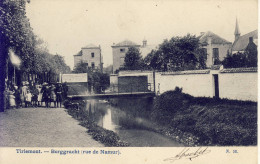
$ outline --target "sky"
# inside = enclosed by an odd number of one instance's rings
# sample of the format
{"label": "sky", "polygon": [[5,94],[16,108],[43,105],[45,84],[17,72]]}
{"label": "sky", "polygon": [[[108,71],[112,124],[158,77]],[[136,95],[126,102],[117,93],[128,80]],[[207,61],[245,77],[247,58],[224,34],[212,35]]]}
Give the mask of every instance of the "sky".
{"label": "sky", "polygon": [[112,65],[112,50],[111,45],[128,39],[140,45],[145,38],[148,44],[157,45],[163,42],[164,39],[169,39],[174,36],[183,36],[189,33],[197,36],[202,32],[210,31],[233,43],[234,39],[235,23],[237,18],[241,35],[245,34],[258,28],[258,4],[257,0],[196,0],[188,0],[184,1],[178,0],[118,0],[32,0],[27,6],[27,15],[34,33],[44,40],[48,47],[50,53],[57,54],[64,56],[66,64],[73,68],[74,64],[73,55],[80,51],[82,47],[91,44],[100,45],[102,51],[104,66]]}

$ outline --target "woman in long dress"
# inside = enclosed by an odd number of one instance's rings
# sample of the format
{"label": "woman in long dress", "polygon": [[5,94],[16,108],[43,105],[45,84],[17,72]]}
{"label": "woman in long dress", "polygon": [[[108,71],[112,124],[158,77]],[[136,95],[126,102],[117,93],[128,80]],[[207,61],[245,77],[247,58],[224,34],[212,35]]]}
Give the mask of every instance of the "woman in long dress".
{"label": "woman in long dress", "polygon": [[14,108],[16,106],[14,92],[11,90],[8,91],[9,97],[9,102],[10,108]]}
{"label": "woman in long dress", "polygon": [[41,89],[42,95],[42,101],[46,102],[45,103],[45,107],[48,108],[49,106],[49,95],[50,97],[49,92],[49,88],[47,83],[44,83],[43,86],[42,91]]}
{"label": "woman in long dress", "polygon": [[28,89],[28,88],[25,84],[24,82],[23,85],[21,88],[21,93],[20,91],[21,95],[20,93],[21,101],[21,105],[23,108],[23,103],[27,102],[26,101],[26,96]]}
{"label": "woman in long dress", "polygon": [[49,102],[54,102],[54,106],[56,109],[56,96],[55,89],[56,89],[54,85],[52,85],[50,89],[50,91],[51,101]]}
{"label": "woman in long dress", "polygon": [[37,89],[39,94],[37,99],[38,101],[38,106],[40,106],[40,101],[41,103],[41,107],[42,105],[42,91],[41,93],[42,89],[42,86],[41,85],[37,85]]}

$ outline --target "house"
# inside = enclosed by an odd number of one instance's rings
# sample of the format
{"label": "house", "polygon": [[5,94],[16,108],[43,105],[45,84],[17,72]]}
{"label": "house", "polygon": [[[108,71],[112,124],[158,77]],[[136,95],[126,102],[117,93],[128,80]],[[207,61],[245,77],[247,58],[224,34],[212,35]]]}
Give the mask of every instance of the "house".
{"label": "house", "polygon": [[206,66],[209,67],[219,64],[219,61],[222,61],[227,54],[230,50],[232,46],[232,43],[228,41],[214,33],[210,31],[206,32],[202,32],[200,36],[199,35],[199,40],[201,44],[203,49],[208,55],[207,54]]}
{"label": "house", "polygon": [[251,47],[257,47],[258,43],[258,30],[255,30],[244,35],[240,36],[241,33],[240,32],[237,20],[236,19],[236,24],[235,31],[234,36],[235,34],[235,38],[234,42],[232,46],[232,54],[239,52],[244,52],[248,46]]}
{"label": "house", "polygon": [[74,67],[75,69],[76,65],[80,63],[80,62],[87,63],[89,67],[91,67],[93,69],[98,69],[102,71],[103,67],[103,62],[101,52],[101,48],[102,47],[98,46],[92,44],[90,44],[86,46],[81,48],[81,50],[75,55],[74,56]]}
{"label": "house", "polygon": [[114,44],[110,47],[112,47],[113,61],[113,71],[114,73],[117,69],[118,71],[121,66],[122,68],[124,64],[124,60],[127,50],[128,52],[129,47],[134,47],[138,48],[141,46],[129,40],[125,40],[116,44]]}
{"label": "house", "polygon": [[135,47],[140,49],[141,56],[144,58],[145,57],[154,49],[156,48],[156,45],[147,45],[147,40],[144,39],[142,45],[137,44],[129,40],[125,40],[116,44],[114,44],[110,47],[112,47],[113,59],[113,71],[115,74],[116,70],[119,70],[119,68],[124,66],[124,61],[127,50],[128,52],[129,47]]}

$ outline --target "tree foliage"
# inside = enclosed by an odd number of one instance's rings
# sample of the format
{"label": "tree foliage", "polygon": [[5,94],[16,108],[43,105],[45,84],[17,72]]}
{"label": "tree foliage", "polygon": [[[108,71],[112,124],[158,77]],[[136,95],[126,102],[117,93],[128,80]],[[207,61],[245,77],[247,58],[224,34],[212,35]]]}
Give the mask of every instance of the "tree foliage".
{"label": "tree foliage", "polygon": [[32,71],[33,66],[33,62],[35,58],[34,54],[35,40],[35,36],[30,25],[29,19],[27,18],[25,9],[27,1],[25,0],[21,0],[17,1],[13,0],[4,0],[0,2],[0,30],[1,46],[4,50],[4,59],[5,59],[9,56],[5,53],[7,52],[9,48],[12,48],[15,52],[22,60],[22,69],[27,72]]}
{"label": "tree foliage", "polygon": [[85,63],[81,61],[81,62],[77,64],[73,71],[73,73],[87,73],[91,72],[91,67],[88,66],[88,63]]}
{"label": "tree foliage", "polygon": [[[77,64],[73,71],[73,73],[87,73],[88,75],[88,83],[90,87],[93,86],[93,89],[95,93],[100,93],[105,90],[105,89],[109,87],[110,83],[110,79],[109,74],[105,73],[103,73],[92,68],[88,66],[88,64],[81,61],[81,62]],[[90,88],[89,89],[90,91]]]}
{"label": "tree foliage", "polygon": [[195,36],[188,34],[186,36],[182,37],[173,37],[169,40],[165,39],[161,45],[160,43],[158,50],[153,51],[145,57],[144,61],[147,67],[150,69],[165,71],[171,70],[172,71],[188,70],[197,69],[202,69],[206,68],[206,64],[205,63],[207,55],[200,47],[199,39]]}
{"label": "tree foliage", "polygon": [[49,53],[46,47],[43,48],[44,41],[39,38],[34,34],[30,24],[29,20],[26,15],[26,11],[25,8],[28,1],[24,0],[4,0],[0,2],[0,30],[1,46],[4,50],[1,57],[4,57],[0,59],[8,59],[8,55],[7,53],[10,48],[14,50],[16,55],[18,55],[22,61],[20,68],[23,72],[34,73],[51,72],[56,73],[63,72],[61,73],[70,72],[69,67],[65,63],[63,58],[59,55],[53,55]]}
{"label": "tree foliage", "polygon": [[139,48],[133,47],[129,47],[129,48],[125,56],[124,63],[124,68],[122,69],[131,70],[137,70],[141,68],[142,64],[142,59],[141,54]]}
{"label": "tree foliage", "polygon": [[250,67],[257,67],[257,48],[255,44],[251,45],[249,44],[243,53],[239,52],[232,54],[228,52],[227,56],[226,56],[222,62],[223,66],[226,68],[233,68]]}

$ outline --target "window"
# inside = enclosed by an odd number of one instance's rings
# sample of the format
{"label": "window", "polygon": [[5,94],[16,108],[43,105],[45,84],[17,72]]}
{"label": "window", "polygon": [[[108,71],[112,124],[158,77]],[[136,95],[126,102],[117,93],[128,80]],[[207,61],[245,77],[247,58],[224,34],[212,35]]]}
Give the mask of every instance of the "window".
{"label": "window", "polygon": [[95,63],[93,61],[91,64],[92,69],[96,68],[95,67]]}
{"label": "window", "polygon": [[219,49],[217,48],[213,48],[213,63],[214,65],[218,64],[219,60]]}
{"label": "window", "polygon": [[92,58],[94,58],[94,52],[92,52],[91,55]]}
{"label": "window", "polygon": [[123,48],[121,49],[120,50],[121,53],[125,52],[125,49]]}
{"label": "window", "polygon": [[206,48],[202,48],[203,53],[206,54],[206,61],[207,59],[207,49]]}

